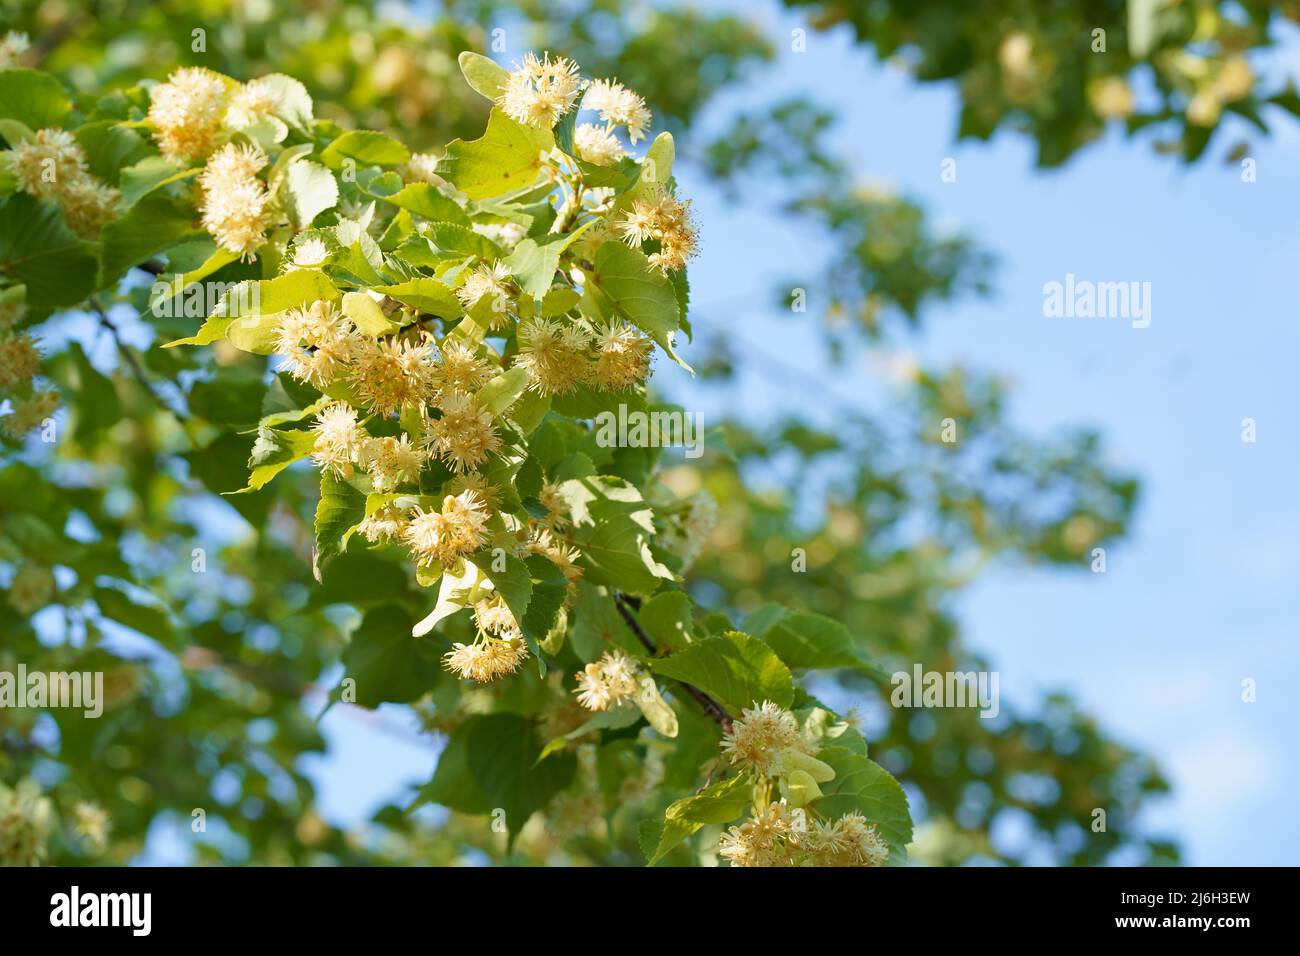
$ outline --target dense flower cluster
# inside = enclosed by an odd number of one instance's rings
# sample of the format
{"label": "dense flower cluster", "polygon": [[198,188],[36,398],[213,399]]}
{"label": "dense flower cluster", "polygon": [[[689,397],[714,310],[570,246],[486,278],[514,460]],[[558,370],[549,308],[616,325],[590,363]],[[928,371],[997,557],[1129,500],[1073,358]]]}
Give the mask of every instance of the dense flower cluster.
{"label": "dense flower cluster", "polygon": [[833,820],[813,818],[813,803],[823,795],[818,785],[835,779],[835,770],[817,758],[818,741],[801,729],[796,715],[768,700],[745,710],[724,737],[722,753],[730,764],[752,774],[756,792],[768,793],[770,780],[777,779],[781,795],[780,801],[763,800],[748,820],[727,830],[720,843],[719,855],[735,866],[880,866],[887,860],[890,851],[876,829],[855,811]]}
{"label": "dense flower cluster", "polygon": [[33,779],[24,779],[11,788],[0,782],[0,866],[37,866],[43,862],[47,853],[46,845],[56,826],[56,819],[52,802]]}
{"label": "dense flower cluster", "polygon": [[649,255],[650,263],[666,273],[684,268],[687,262],[698,253],[698,231],[692,214],[690,201],[680,201],[660,185],[647,196],[635,199],[631,207],[616,225],[619,235],[631,246],[639,248],[648,241],[656,241],[660,247]]}
{"label": "dense flower cluster", "polygon": [[210,158],[199,178],[202,195],[202,220],[205,227],[223,248],[249,258],[265,240],[265,232],[270,222],[269,191],[256,174],[268,164],[267,156],[256,146],[228,143]]}
{"label": "dense flower cluster", "polygon": [[0,70],[11,69],[17,67],[22,56],[30,47],[30,39],[26,33],[10,30],[0,40]]}
{"label": "dense flower cluster", "polygon": [[552,60],[548,54],[540,58],[530,52],[511,73],[504,89],[498,99],[498,104],[507,115],[521,124],[543,129],[551,129],[573,106],[581,89],[582,83],[577,64],[563,56]]}
{"label": "dense flower cluster", "polygon": [[834,820],[819,820],[809,823],[806,816],[781,801],[772,803],[739,826],[730,827],[721,838],[718,854],[732,866],[745,867],[807,866],[865,867],[880,866],[887,861],[890,850],[875,828],[860,813],[852,812]]}
{"label": "dense flower cluster", "polygon": [[528,371],[531,388],[543,395],[564,395],[583,385],[589,385],[601,391],[624,391],[640,385],[649,375],[652,355],[652,344],[641,333],[624,323],[616,321],[598,325],[535,317],[520,325],[518,334],[519,350],[517,363]]}
{"label": "dense flower cluster", "polygon": [[41,359],[36,343],[30,335],[16,330],[26,311],[23,301],[9,297],[0,297],[0,403],[7,399],[11,406],[10,413],[0,417],[0,430],[11,439],[20,440],[29,432],[49,419],[60,405],[58,393],[38,384]]}
{"label": "dense flower cluster", "polygon": [[29,139],[18,141],[0,155],[0,167],[13,176],[20,190],[38,198],[49,199],[58,204],[69,227],[80,237],[95,237],[115,214],[120,198],[120,192],[89,172],[86,154],[74,136],[64,129],[44,128],[34,132]]}
{"label": "dense flower cluster", "polygon": [[588,664],[577,676],[577,686],[574,691],[578,696],[578,700],[587,710],[598,711],[607,710],[634,696],[640,685],[640,669],[634,661],[618,650],[604,653],[599,660]]}
{"label": "dense flower cluster", "polygon": [[184,165],[207,159],[199,178],[203,224],[222,248],[249,259],[266,240],[266,233],[275,217],[272,196],[258,175],[269,161],[257,144],[231,142],[232,135],[254,133],[259,123],[275,118],[283,108],[280,90],[267,79],[254,79],[242,85],[201,67],[186,67],[173,72],[166,82],[153,87],[148,115],[161,154]]}

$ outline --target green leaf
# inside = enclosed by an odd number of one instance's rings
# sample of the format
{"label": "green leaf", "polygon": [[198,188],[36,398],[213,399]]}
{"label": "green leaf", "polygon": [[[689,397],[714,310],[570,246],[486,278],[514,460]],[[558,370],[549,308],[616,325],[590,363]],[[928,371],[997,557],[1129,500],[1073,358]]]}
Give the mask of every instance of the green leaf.
{"label": "green leaf", "polygon": [[582,553],[592,583],[604,584],[634,593],[652,594],[664,580],[673,580],[672,572],[654,557],[649,546],[654,532],[653,513],[635,486],[621,479],[604,476],[566,480],[559,484],[559,490],[569,507],[574,526],[573,539]]}
{"label": "green leaf", "polygon": [[[558,121],[553,130],[557,146],[568,155],[576,158],[577,154],[574,143],[578,113],[579,109],[571,109]],[[602,184],[593,182],[589,184],[595,186]]]}
{"label": "green leaf", "polygon": [[578,727],[564,735],[552,739],[542,748],[538,759],[543,760],[551,754],[563,749],[569,743],[597,730],[617,730],[629,727],[640,722],[643,716],[639,708],[630,703],[624,701],[607,710],[596,712]]}
{"label": "green leaf", "polygon": [[187,168],[173,160],[158,156],[151,156],[121,170],[119,182],[124,204],[131,207],[148,194],[164,186],[196,175],[201,171],[201,167]]}
{"label": "green leaf", "polygon": [[193,285],[236,260],[238,254],[217,246],[212,253],[197,267],[189,272],[177,274],[165,284],[156,283],[151,289],[149,309],[153,316],[170,316],[174,314],[185,314],[185,299],[189,296],[206,295],[206,290]]}
{"label": "green leaf", "polygon": [[823,615],[806,612],[790,612],[778,605],[768,604],[757,609],[744,621],[744,630],[765,641],[791,669],[819,669],[852,668],[881,677],[885,676],[883,669],[869,659],[856,647],[848,630],[841,623]]}
{"label": "green leaf", "polygon": [[365,292],[346,292],[342,298],[342,311],[363,334],[376,337],[393,333],[400,328],[399,324],[384,314],[383,310],[375,299]]}
{"label": "green leaf", "polygon": [[493,807],[504,812],[504,823],[512,837],[519,832],[532,814],[546,805],[553,796],[569,784],[576,770],[576,760],[569,754],[558,754],[538,763],[541,749],[536,740],[531,724],[516,714],[495,713],[487,715],[475,724],[468,737],[467,763],[474,781]]}
{"label": "green leaf", "polygon": [[440,654],[430,643],[411,639],[411,618],[402,608],[388,604],[368,610],[342,655],[347,677],[355,681],[355,702],[361,706],[373,708],[384,702],[406,703],[417,699],[430,689],[440,676]]}
{"label": "green leaf", "polygon": [[437,803],[461,813],[476,815],[490,813],[494,804],[479,786],[470,770],[468,757],[470,738],[478,725],[487,719],[487,715],[474,714],[465,719],[453,732],[439,756],[433,777],[421,790],[415,806],[425,802]]}
{"label": "green leaf", "polygon": [[452,223],[468,227],[472,222],[464,209],[452,199],[441,192],[433,185],[426,183],[414,183],[406,186],[399,192],[391,196],[381,197],[387,202],[431,221]]}
{"label": "green leaf", "polygon": [[73,367],[71,384],[78,399],[75,405],[74,434],[78,441],[83,441],[116,424],[121,417],[121,405],[113,382],[93,367],[79,343],[72,343],[67,350]]}
{"label": "green leaf", "polygon": [[[328,470],[321,474],[321,493],[315,516],[316,561],[318,566],[332,556],[339,554],[344,550],[344,539],[348,532],[365,517],[366,495]],[[410,628],[409,624],[402,633],[409,636]]]}
{"label": "green leaf", "polygon": [[548,290],[543,297],[540,308],[540,315],[545,318],[560,316],[572,310],[578,303],[580,295],[577,291],[570,288],[557,287]]}
{"label": "green leaf", "polygon": [[167,348],[182,345],[208,345],[224,337],[243,350],[263,354],[272,354],[274,333],[283,312],[309,304],[319,299],[332,300],[339,297],[339,291],[327,277],[317,270],[296,270],[272,279],[244,281],[231,288],[195,335],[166,343]]}
{"label": "green leaf", "polygon": [[743,814],[752,801],[752,788],[747,776],[736,776],[713,783],[696,795],[679,800],[670,805],[666,811],[662,830],[652,852],[648,854],[648,864],[653,865],[677,845],[705,825],[728,823],[737,819]]}
{"label": "green leaf", "polygon": [[551,132],[518,124],[497,109],[492,109],[484,136],[474,141],[455,140],[448,145],[446,155],[438,164],[436,172],[471,199],[481,199],[497,196],[533,185],[542,164],[541,155],[553,148],[554,142]]}
{"label": "green leaf", "polygon": [[283,204],[293,223],[298,229],[308,228],[319,213],[336,206],[339,198],[338,184],[331,172],[323,166],[306,160],[299,160],[288,167],[282,188]]}
{"label": "green leaf", "polygon": [[524,562],[510,554],[494,555],[490,549],[470,556],[469,561],[476,565],[490,581],[507,605],[517,622],[523,621],[532,598],[533,589],[531,572]]}
{"label": "green leaf", "polygon": [[509,75],[508,71],[487,57],[469,50],[461,52],[457,61],[468,84],[477,92],[494,102],[503,92]]}
{"label": "green leaf", "polygon": [[497,375],[483,386],[477,394],[479,404],[497,416],[503,413],[527,390],[528,380],[527,369],[515,366]]}
{"label": "green leaf", "polygon": [[1135,60],[1144,60],[1155,46],[1159,36],[1158,15],[1165,0],[1130,0],[1126,5],[1128,14],[1127,27],[1129,52]]}
{"label": "green leaf", "polygon": [[62,84],[50,74],[30,69],[15,68],[0,71],[0,117],[19,121],[33,130],[49,127],[59,127],[71,109],[71,103]]}
{"label": "green leaf", "polygon": [[629,192],[629,198],[635,198],[651,191],[658,185],[667,185],[672,178],[675,159],[675,144],[672,134],[666,131],[660,133],[649,146],[641,162],[641,171],[637,183]]}
{"label": "green leaf", "polygon": [[246,485],[242,492],[258,491],[291,464],[308,456],[313,448],[315,436],[307,431],[282,431],[268,427],[259,429],[249,463],[251,471]]}
{"label": "green leaf", "polygon": [[783,707],[789,707],[793,699],[793,683],[790,671],[771,649],[760,641],[740,632],[732,632],[698,641],[667,657],[650,660],[649,665],[655,673],[688,683],[718,700],[733,716],[763,700],[770,700]]}
{"label": "green leaf", "polygon": [[412,628],[412,636],[419,638],[431,632],[441,621],[466,608],[464,598],[480,576],[480,569],[469,561],[463,561],[457,574],[447,570],[441,576],[438,596],[434,609]]}
{"label": "green leaf", "polygon": [[677,354],[674,347],[674,337],[681,324],[677,295],[672,282],[652,267],[643,253],[618,242],[606,242],[600,246],[594,257],[595,274],[593,278],[595,286],[618,312],[652,338],[674,361],[693,374],[693,370]]}
{"label": "green leaf", "polygon": [[540,242],[530,237],[522,239],[506,259],[505,263],[525,294],[537,300],[542,300],[550,290],[559,266],[560,257],[564,250],[598,220],[592,219],[573,232],[562,235],[544,237]]}
{"label": "green leaf", "polygon": [[0,203],[0,273],[26,286],[26,303],[35,310],[49,309],[78,304],[95,289],[96,260],[90,246],[83,242],[67,227],[57,205],[19,192]]}
{"label": "green leaf", "polygon": [[14,119],[0,118],[0,135],[7,145],[11,147],[19,143],[32,141],[35,135],[33,131],[23,123]]}
{"label": "green leaf", "polygon": [[563,575],[556,566],[543,556],[534,555],[527,558],[525,562],[531,577],[532,591],[527,610],[523,618],[517,620],[525,637],[531,644],[540,645],[547,637],[565,604],[567,588]]}
{"label": "green leaf", "polygon": [[687,594],[681,591],[664,591],[645,602],[637,613],[638,621],[649,636],[654,639],[662,651],[672,651],[683,647],[691,642],[692,626],[692,603]]}
{"label": "green leaf", "polygon": [[361,130],[345,132],[322,151],[321,158],[325,165],[336,170],[343,167],[345,158],[350,158],[363,166],[402,165],[410,161],[410,154],[407,148],[397,140],[383,133],[372,131]]}
{"label": "green leaf", "polygon": [[258,82],[273,89],[276,95],[275,115],[304,134],[309,132],[314,121],[314,105],[309,92],[299,80],[284,74],[274,73],[259,77]]}
{"label": "green leaf", "polygon": [[75,137],[87,156],[89,172],[112,185],[117,185],[123,168],[138,162],[150,155],[152,151],[148,143],[136,131],[112,121],[102,121],[84,125],[76,130]]}
{"label": "green leaf", "polygon": [[424,235],[432,244],[438,256],[443,258],[458,259],[469,256],[476,256],[489,261],[495,260],[503,254],[503,250],[492,240],[472,230],[469,226],[448,222],[437,222],[429,225]]}
{"label": "green leaf", "polygon": [[106,587],[95,587],[94,592],[95,601],[103,615],[146,636],[167,644],[175,635],[167,611],[160,606],[137,604],[121,591]]}
{"label": "green leaf", "polygon": [[550,396],[542,396],[535,392],[526,392],[513,404],[510,417],[525,435],[531,434],[545,417],[550,408]]}
{"label": "green leaf", "polygon": [[836,772],[835,779],[821,786],[823,796],[813,805],[819,814],[834,818],[853,811],[859,812],[874,826],[891,849],[889,864],[906,863],[906,846],[912,841],[912,826],[906,793],[896,779],[873,761],[844,747],[823,747],[817,754],[818,759],[830,765]]}
{"label": "green leaf", "polygon": [[445,318],[456,317],[462,314],[462,307],[450,288],[437,279],[423,277],[409,280],[400,284],[375,286],[375,290],[422,311]]}
{"label": "green leaf", "polygon": [[149,195],[134,205],[121,217],[106,224],[102,232],[102,251],[99,280],[100,287],[109,285],[125,274],[129,269],[188,237],[201,234],[193,210],[183,203],[164,194]]}
{"label": "green leaf", "polygon": [[636,706],[641,712],[654,730],[668,738],[675,738],[678,734],[679,726],[676,714],[663,698],[653,678],[647,676],[641,678],[638,692],[633,698]]}

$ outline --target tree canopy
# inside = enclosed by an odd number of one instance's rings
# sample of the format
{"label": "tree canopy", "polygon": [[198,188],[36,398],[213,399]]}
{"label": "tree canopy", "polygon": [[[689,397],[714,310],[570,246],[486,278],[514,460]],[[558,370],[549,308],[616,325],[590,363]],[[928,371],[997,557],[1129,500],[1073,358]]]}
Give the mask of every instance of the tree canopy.
{"label": "tree canopy", "polygon": [[[1102,863],[1121,850],[1147,863],[1177,860],[1177,848],[1141,830],[1138,812],[1167,786],[1156,767],[1059,694],[987,722],[967,708],[916,714],[887,706],[888,674],[916,663],[940,672],[988,669],[963,643],[949,600],[991,558],[1084,568],[1094,546],[1123,539],[1139,496],[1136,478],[1108,465],[1101,437],[1081,429],[1048,441],[1016,430],[996,376],[961,368],[913,369],[905,395],[886,410],[847,404],[833,432],[794,409],[773,428],[738,417],[709,432],[699,460],[667,455],[651,441],[604,440],[600,424],[627,412],[685,425],[690,413],[668,401],[674,377],[697,374],[724,394],[740,366],[790,374],[778,356],[738,345],[718,317],[692,309],[687,264],[702,232],[673,173],[688,165],[723,198],[781,208],[834,242],[820,274],[776,278],[771,298],[785,309],[794,285],[826,291],[792,334],[821,337],[834,355],[904,334],[949,300],[990,290],[997,261],[974,237],[941,233],[909,198],[862,188],[858,165],[826,147],[834,108],[804,99],[761,102],[701,124],[725,90],[759,85],[790,36],[770,35],[741,15],[612,2],[454,3],[432,20],[380,18],[368,4],[323,0],[311,5],[113,1],[28,5],[7,16],[0,52],[0,380],[10,412],[0,418],[0,672],[102,672],[105,711],[0,707],[0,861],[127,862],[165,822],[189,833],[195,860],[278,863],[457,862],[476,852],[503,862],[742,863],[1012,862],[988,838],[1000,810],[1024,810],[1039,845],[1061,863]],[[788,4],[822,30],[848,23],[863,46],[908,60],[918,82],[954,82],[964,100],[957,135],[986,138],[1004,124],[1035,139],[1043,165],[1064,163],[1112,122],[1191,163],[1236,115],[1260,129],[1297,102],[1246,67],[1283,15],[1262,4],[1011,4],[977,15],[962,4]],[[360,836],[321,820],[301,757],[325,751],[320,710],[410,704],[418,730],[443,748],[418,795],[397,795]],[[936,439],[944,420],[961,424],[960,444]],[[1079,840],[1099,806],[1110,825]]]}

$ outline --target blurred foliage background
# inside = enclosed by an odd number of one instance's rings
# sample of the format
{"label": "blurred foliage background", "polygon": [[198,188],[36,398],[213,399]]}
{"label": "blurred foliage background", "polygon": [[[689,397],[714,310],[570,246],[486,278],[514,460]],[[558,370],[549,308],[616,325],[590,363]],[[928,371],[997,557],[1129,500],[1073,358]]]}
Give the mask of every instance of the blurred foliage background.
{"label": "blurred foliage background", "polygon": [[[641,863],[634,831],[613,821],[617,793],[560,794],[510,852],[480,821],[409,814],[402,794],[365,827],[341,831],[320,818],[300,758],[326,749],[314,718],[356,623],[357,579],[369,581],[370,599],[423,606],[425,598],[396,563],[350,551],[313,582],[310,555],[314,476],[292,472],[256,494],[218,498],[243,483],[250,438],[221,433],[207,418],[258,420],[265,367],[252,357],[221,349],[162,351],[147,344],[189,332],[188,320],[154,320],[145,308],[149,276],[139,275],[89,312],[32,318],[67,406],[57,444],[7,442],[0,456],[0,669],[105,670],[110,704],[97,722],[66,711],[0,710],[0,783],[38,780],[53,813],[36,821],[54,862],[128,862],[143,850],[151,827],[168,819],[188,834],[193,809],[206,809],[208,833],[192,835],[196,862],[454,863],[481,853],[502,862]],[[795,316],[798,335],[821,337],[833,357],[897,339],[956,296],[988,293],[997,263],[974,237],[938,235],[916,203],[861,186],[864,171],[827,150],[835,101],[782,100],[716,116],[723,93],[762,89],[778,48],[799,38],[767,33],[747,10],[593,0],[370,5],[339,0],[3,0],[0,29],[26,31],[32,44],[17,62],[55,72],[72,90],[100,92],[196,63],[242,78],[278,70],[302,79],[323,115],[346,125],[394,131],[415,147],[432,148],[482,127],[486,104],[459,81],[456,54],[472,48],[508,61],[531,47],[553,50],[637,89],[679,141],[679,155],[731,202],[766,203],[834,240],[821,274],[772,279],[774,308],[786,309],[794,285],[826,290],[815,309]],[[833,433],[791,412],[776,428],[728,421],[730,453],[666,470],[663,481],[681,492],[706,487],[720,503],[720,520],[687,581],[700,603],[737,620],[771,600],[833,616],[870,640],[887,670],[995,668],[965,648],[951,598],[993,558],[1086,569],[1092,548],[1123,539],[1138,500],[1137,480],[1108,466],[1100,436],[1081,430],[1046,439],[1019,433],[1003,412],[1003,385],[991,374],[952,368],[906,370],[907,390],[886,409],[846,401]],[[862,47],[902,62],[919,83],[953,83],[963,102],[956,136],[986,138],[1005,126],[1035,140],[1041,165],[1063,164],[1112,122],[1181,163],[1205,157],[1225,113],[1245,117],[1264,135],[1272,118],[1300,111],[1296,90],[1255,77],[1245,56],[1268,46],[1276,23],[1300,12],[1296,4],[1082,0],[963,2],[956,0],[785,0],[815,30],[850,28]],[[816,691],[841,706],[858,705],[874,756],[908,786],[919,831],[912,857],[924,863],[1016,862],[988,839],[997,815],[1014,809],[1032,822],[1035,852],[1063,865],[1178,861],[1177,845],[1144,832],[1138,813],[1168,787],[1153,763],[1109,735],[1065,695],[1053,694],[987,722],[968,709],[913,712],[887,707],[888,688],[849,676]],[[694,314],[696,364],[723,396],[737,367],[781,361],[728,343],[722,314]],[[474,700],[396,643],[394,664],[427,673],[431,692],[416,694],[412,732],[437,734]],[[112,827],[104,841],[80,805],[89,800],[107,812]],[[958,421],[965,439],[955,447],[936,441],[942,419]],[[1107,831],[1090,832],[1092,808],[1107,808]],[[807,571],[791,573],[792,550],[806,553]],[[195,548],[205,548],[206,572],[194,573]],[[1092,56],[1101,28],[1107,56]],[[96,368],[87,353],[115,353]]]}

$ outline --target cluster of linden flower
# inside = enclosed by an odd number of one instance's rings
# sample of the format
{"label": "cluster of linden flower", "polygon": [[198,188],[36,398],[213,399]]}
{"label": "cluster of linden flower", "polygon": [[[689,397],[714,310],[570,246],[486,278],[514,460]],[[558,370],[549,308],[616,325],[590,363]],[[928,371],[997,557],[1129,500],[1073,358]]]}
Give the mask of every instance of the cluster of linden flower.
{"label": "cluster of linden flower", "polygon": [[801,731],[795,715],[768,700],[745,711],[724,736],[723,753],[731,764],[755,775],[756,788],[767,792],[767,784],[776,779],[783,799],[766,803],[741,825],[731,827],[722,837],[719,854],[735,866],[880,866],[888,859],[889,849],[874,827],[855,811],[834,820],[809,820],[805,808],[822,795],[818,785],[834,779],[835,769],[816,758],[817,743]]}
{"label": "cluster of linden flower", "polygon": [[279,89],[265,79],[255,79],[240,85],[204,68],[188,67],[173,72],[166,82],[153,87],[148,115],[158,147],[165,157],[184,163],[206,160],[200,179],[202,223],[222,248],[247,257],[265,241],[266,231],[272,223],[271,196],[258,174],[268,164],[268,158],[257,145],[230,143],[230,137],[276,115],[281,106]]}
{"label": "cluster of linden flower", "polygon": [[577,674],[577,685],[574,692],[582,706],[591,711],[604,711],[636,696],[641,685],[641,672],[636,662],[620,651],[605,652],[600,659],[586,665],[585,669]]}
{"label": "cluster of linden flower", "polygon": [[44,795],[40,786],[29,778],[20,781],[12,788],[0,782],[0,866],[38,866],[45,860],[46,845],[56,826],[57,822],[52,801]]}
{"label": "cluster of linden flower", "polygon": [[[0,781],[0,866],[38,866],[46,860],[48,842],[58,826],[58,817],[52,800],[44,794],[39,784],[31,778],[24,778],[11,788]],[[82,852],[101,853],[106,848],[111,824],[109,814],[95,802],[81,800],[73,806],[71,816],[71,833]]]}
{"label": "cluster of linden flower", "polygon": [[0,430],[15,440],[20,439],[51,416],[60,404],[57,392],[36,386],[34,381],[40,369],[41,358],[34,340],[27,334],[14,331],[26,309],[20,300],[6,299],[0,302],[0,401],[8,399],[12,407],[11,413],[0,418]]}
{"label": "cluster of linden flower", "polygon": [[[587,121],[576,126],[573,146],[581,159],[594,165],[611,166],[628,156],[614,132],[622,127],[633,145],[645,136],[652,118],[643,98],[616,81],[600,79],[585,84],[575,63],[565,58],[538,57],[531,53],[511,72],[496,102],[505,113],[520,124],[549,130],[574,107],[598,112],[604,127]],[[698,251],[698,240],[689,202],[678,200],[661,184],[635,200],[614,225],[621,238],[636,249],[648,240],[658,243],[658,249],[649,254],[650,263],[665,273],[683,268]]]}
{"label": "cluster of linden flower", "polygon": [[701,490],[672,504],[661,511],[656,510],[656,517],[661,518],[660,541],[667,549],[682,559],[680,573],[685,574],[695,562],[718,521],[718,505],[716,499],[707,491]]}
{"label": "cluster of linden flower", "polygon": [[[487,544],[486,524],[499,503],[499,492],[478,472],[501,446],[491,412],[482,406],[475,394],[500,368],[466,345],[446,340],[439,348],[422,335],[375,338],[363,335],[337,305],[322,300],[287,313],[276,330],[275,348],[292,376],[321,389],[346,382],[361,411],[348,401],[331,401],[318,410],[313,426],[312,461],[345,480],[361,469],[377,494],[417,489],[422,469],[436,458],[457,476],[439,507],[384,505],[367,516],[357,529],[371,544],[403,543],[418,566],[448,570]],[[472,644],[455,644],[444,660],[448,669],[482,683],[513,673],[529,654],[515,619],[499,596],[477,602],[475,617],[479,638]],[[546,517],[527,523],[523,551],[543,555],[559,567],[572,588],[581,574],[576,552],[558,532],[567,524],[565,505],[552,486],[544,487],[540,496],[549,509]],[[377,437],[369,435],[362,410],[385,418],[407,409],[416,411],[414,433]],[[570,372],[585,381],[595,381],[588,368],[600,366],[602,349],[581,357],[581,367]],[[544,381],[534,381],[535,389],[547,388]]]}
{"label": "cluster of linden flower", "polygon": [[[437,348],[427,338],[387,337],[377,339],[361,334],[336,305],[323,301],[288,312],[275,333],[275,351],[284,358],[290,375],[321,390],[347,380],[361,406],[383,417],[411,407],[421,411],[419,436],[369,438],[354,406],[342,401],[327,405],[317,414],[314,461],[343,478],[350,478],[358,466],[367,472],[376,492],[390,492],[417,483],[423,465],[436,456],[458,475],[473,472],[485,464],[500,447],[491,412],[481,406],[475,394],[500,369],[466,345],[446,340]],[[643,381],[649,370],[651,345],[638,331],[618,322],[598,327],[537,320],[521,327],[517,364],[528,371],[531,387],[542,394],[561,394],[586,383],[605,391],[623,391]]]}
{"label": "cluster of linden flower", "polygon": [[30,40],[27,34],[19,31],[8,31],[0,41],[0,70],[13,69],[20,65],[20,58],[30,47]]}
{"label": "cluster of linden flower", "polygon": [[96,237],[106,223],[114,217],[120,198],[118,190],[89,173],[86,154],[73,135],[64,129],[44,128],[33,132],[32,138],[14,143],[10,149],[0,153],[0,166],[15,178],[18,189],[38,198],[52,200],[58,204],[69,227],[78,235],[84,237]]}

